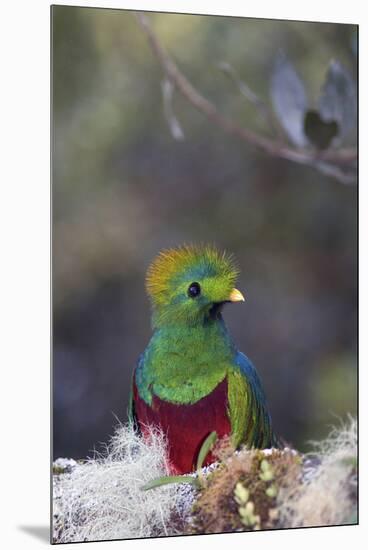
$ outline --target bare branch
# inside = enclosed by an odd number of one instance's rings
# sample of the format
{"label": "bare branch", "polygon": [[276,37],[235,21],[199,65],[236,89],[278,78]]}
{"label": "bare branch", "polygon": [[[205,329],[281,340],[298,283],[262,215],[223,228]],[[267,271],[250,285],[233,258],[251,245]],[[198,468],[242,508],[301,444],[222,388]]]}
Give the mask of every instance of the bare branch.
{"label": "bare branch", "polygon": [[261,118],[273,131],[280,140],[284,136],[279,126],[276,122],[273,113],[269,108],[267,104],[256,95],[245,82],[241,80],[232,66],[226,62],[221,62],[218,66],[230,79],[238,88],[241,94],[247,99],[254,104]]}
{"label": "bare branch", "polygon": [[341,183],[348,185],[352,185],[356,184],[356,170],[349,172],[345,172],[336,165],[317,161],[312,165],[322,173],[326,175],[334,178]]}
{"label": "bare branch", "polygon": [[181,141],[185,139],[184,133],[179,122],[174,113],[173,104],[173,100],[174,86],[171,81],[166,77],[161,84],[163,103],[164,112],[169,128],[174,139],[178,141]]}
{"label": "bare branch", "polygon": [[260,135],[242,126],[220,113],[215,105],[199,93],[179,69],[161,45],[151,27],[148,19],[142,12],[137,12],[136,16],[141,27],[148,38],[151,48],[164,70],[167,77],[181,94],[196,108],[215,124],[226,132],[237,137],[253,146],[262,150],[270,155],[297,163],[311,166],[333,177],[343,184],[351,184],[356,182],[355,165],[357,158],[357,151],[353,149],[345,149],[316,152],[291,148],[287,145]]}

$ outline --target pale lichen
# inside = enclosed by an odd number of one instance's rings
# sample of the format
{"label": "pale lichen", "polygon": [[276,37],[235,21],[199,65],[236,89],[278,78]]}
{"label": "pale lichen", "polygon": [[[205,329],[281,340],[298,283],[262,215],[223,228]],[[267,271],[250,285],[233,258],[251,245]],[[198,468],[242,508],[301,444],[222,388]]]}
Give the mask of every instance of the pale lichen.
{"label": "pale lichen", "polygon": [[146,492],[141,490],[142,486],[153,478],[168,474],[169,470],[167,461],[166,444],[164,436],[156,430],[151,430],[148,442],[139,437],[129,425],[120,425],[103,453],[99,454],[81,464],[77,462],[70,472],[55,476],[54,509],[54,542],[70,542],[162,536],[182,533],[182,515],[185,507],[179,506],[180,492],[178,485],[170,485]]}

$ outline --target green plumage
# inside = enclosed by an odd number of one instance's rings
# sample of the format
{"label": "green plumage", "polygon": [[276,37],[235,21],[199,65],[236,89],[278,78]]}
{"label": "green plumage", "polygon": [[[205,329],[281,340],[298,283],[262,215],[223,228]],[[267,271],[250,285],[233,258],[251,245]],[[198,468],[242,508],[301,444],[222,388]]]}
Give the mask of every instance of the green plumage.
{"label": "green plumage", "polygon": [[[150,410],[155,423],[160,423],[160,417],[156,412],[158,402],[161,407],[172,405],[172,419],[168,422],[169,444],[173,449],[178,443],[178,435],[171,437],[175,427],[175,414],[181,422],[184,414],[188,415],[188,431],[194,423],[189,414],[192,407],[205,402],[225,381],[227,390],[227,400],[207,401],[213,413],[204,407],[206,417],[204,430],[210,431],[224,428],[224,421],[229,423],[233,443],[237,446],[241,443],[257,447],[268,447],[276,445],[263,391],[255,368],[245,355],[237,351],[231,339],[221,315],[222,306],[228,301],[239,301],[243,299],[241,293],[234,289],[237,271],[231,258],[211,247],[182,247],[161,254],[148,270],[147,289],[153,305],[153,335],[135,370],[134,381],[136,393],[132,398],[130,415],[138,425],[150,419]],[[217,419],[223,408],[223,420]],[[194,421],[200,425],[201,417]],[[209,424],[213,416],[213,427]]]}

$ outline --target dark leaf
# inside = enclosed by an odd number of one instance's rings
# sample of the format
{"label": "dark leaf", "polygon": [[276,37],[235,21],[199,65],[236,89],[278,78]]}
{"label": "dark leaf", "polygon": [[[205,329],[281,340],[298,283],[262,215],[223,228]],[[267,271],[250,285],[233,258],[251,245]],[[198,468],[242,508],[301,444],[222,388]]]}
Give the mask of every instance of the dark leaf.
{"label": "dark leaf", "polygon": [[279,54],[276,60],[272,74],[271,81],[271,97],[274,109],[282,126],[285,130],[290,140],[296,145],[302,147],[308,144],[304,131],[304,119],[307,108],[307,98],[303,82],[297,73],[292,63],[288,61],[284,54]]}
{"label": "dark leaf", "polygon": [[316,147],[321,150],[328,148],[332,141],[339,131],[339,127],[336,121],[325,122],[325,121],[321,119],[320,114],[316,111],[310,110],[305,114],[304,127],[305,134],[311,143]]}
{"label": "dark leaf", "polygon": [[322,119],[326,122],[337,121],[339,128],[338,136],[333,141],[334,145],[341,141],[346,134],[356,126],[356,119],[357,111],[355,86],[351,76],[342,66],[338,61],[331,61],[327,72],[325,81],[323,85],[319,102],[319,112]]}

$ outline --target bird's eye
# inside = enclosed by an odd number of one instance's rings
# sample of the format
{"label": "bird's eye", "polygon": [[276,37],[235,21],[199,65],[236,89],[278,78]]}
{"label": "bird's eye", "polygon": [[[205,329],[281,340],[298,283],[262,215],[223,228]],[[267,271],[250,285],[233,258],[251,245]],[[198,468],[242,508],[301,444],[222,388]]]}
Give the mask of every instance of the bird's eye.
{"label": "bird's eye", "polygon": [[192,282],[194,283],[191,283],[188,289],[188,296],[192,298],[198,297],[200,295],[201,289],[200,284],[196,282]]}

